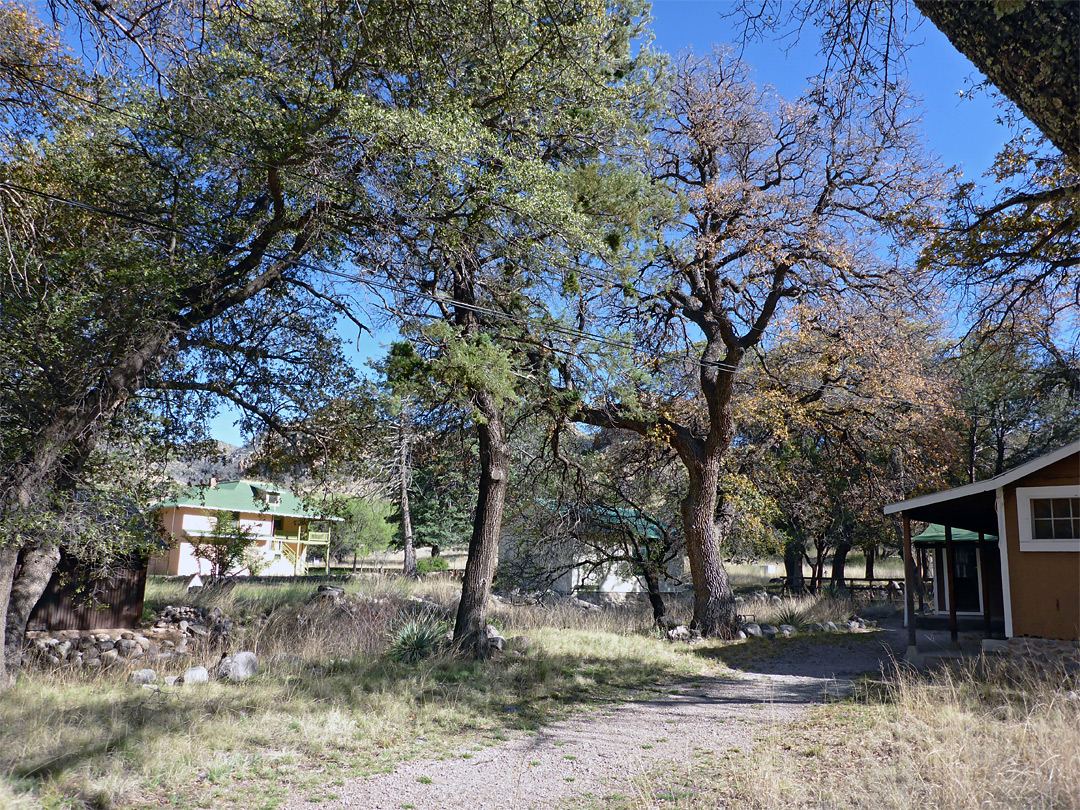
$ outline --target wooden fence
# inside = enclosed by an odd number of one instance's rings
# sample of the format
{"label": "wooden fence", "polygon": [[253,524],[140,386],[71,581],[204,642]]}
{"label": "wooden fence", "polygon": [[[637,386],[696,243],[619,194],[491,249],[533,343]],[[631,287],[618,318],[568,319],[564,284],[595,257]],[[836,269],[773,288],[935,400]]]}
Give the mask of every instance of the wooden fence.
{"label": "wooden fence", "polygon": [[63,557],[48,585],[31,614],[28,624],[28,630],[82,630],[132,628],[137,627],[142,618],[146,579],[146,567],[114,569],[107,579],[92,579],[87,571],[70,559]]}

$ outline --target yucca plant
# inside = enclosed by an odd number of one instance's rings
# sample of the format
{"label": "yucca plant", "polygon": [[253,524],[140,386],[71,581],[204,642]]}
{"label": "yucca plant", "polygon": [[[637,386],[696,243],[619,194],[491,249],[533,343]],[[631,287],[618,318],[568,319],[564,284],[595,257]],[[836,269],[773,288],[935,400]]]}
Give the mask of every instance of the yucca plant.
{"label": "yucca plant", "polygon": [[407,622],[396,631],[390,634],[390,654],[393,659],[403,664],[414,664],[428,657],[437,651],[443,643],[446,630],[444,623],[427,618],[419,618]]}
{"label": "yucca plant", "polygon": [[808,613],[803,609],[790,604],[784,606],[779,609],[775,616],[776,625],[788,625],[800,632],[804,631],[810,626],[810,619]]}

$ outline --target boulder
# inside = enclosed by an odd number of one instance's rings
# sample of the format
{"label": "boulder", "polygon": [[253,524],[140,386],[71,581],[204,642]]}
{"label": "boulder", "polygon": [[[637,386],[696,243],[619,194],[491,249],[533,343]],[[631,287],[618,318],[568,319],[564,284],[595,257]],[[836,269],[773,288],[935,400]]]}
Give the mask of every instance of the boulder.
{"label": "boulder", "polygon": [[783,624],[778,627],[779,634],[785,637],[790,637],[796,634],[796,629],[792,626],[787,624]]}
{"label": "boulder", "polygon": [[180,677],[177,682],[179,684],[185,684],[203,683],[209,681],[209,672],[206,667],[200,666],[188,668]]}
{"label": "boulder", "polygon": [[689,628],[683,625],[680,625],[668,630],[666,634],[668,640],[673,642],[680,641],[689,641],[691,637]]}
{"label": "boulder", "polygon": [[259,666],[257,658],[253,652],[245,651],[223,658],[217,668],[218,677],[234,682],[240,682],[248,679],[258,674]]}
{"label": "boulder", "polygon": [[761,634],[766,638],[771,640],[775,638],[779,630],[774,626],[768,623],[764,623],[760,625]]}
{"label": "boulder", "polygon": [[500,651],[506,650],[506,640],[495,627],[489,624],[486,629],[487,641],[488,647]]}
{"label": "boulder", "polygon": [[151,669],[140,669],[132,672],[129,677],[129,681],[134,684],[143,685],[156,683],[157,679],[157,675],[155,671]]}
{"label": "boulder", "polygon": [[835,623],[831,621],[829,621],[824,624],[824,630],[827,632],[833,632],[831,633],[839,632],[839,629]]}
{"label": "boulder", "polygon": [[747,637],[759,638],[763,636],[762,627],[755,622],[746,622],[741,628]]}

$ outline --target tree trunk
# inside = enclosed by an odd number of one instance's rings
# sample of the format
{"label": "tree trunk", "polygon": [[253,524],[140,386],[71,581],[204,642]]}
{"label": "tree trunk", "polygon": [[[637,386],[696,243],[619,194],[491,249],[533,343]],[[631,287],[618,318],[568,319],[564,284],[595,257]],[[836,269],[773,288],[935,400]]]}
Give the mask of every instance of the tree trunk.
{"label": "tree trunk", "polygon": [[431,558],[439,557],[441,553],[441,547],[431,542],[430,549],[431,549],[430,554]]}
{"label": "tree trunk", "polygon": [[403,535],[404,557],[403,573],[406,578],[419,579],[417,559],[412,526],[408,491],[410,483],[409,447],[406,417],[408,408],[407,402],[403,402],[399,421],[400,505]]}
{"label": "tree trunk", "polygon": [[479,659],[486,658],[490,652],[487,637],[487,607],[497,560],[498,546],[510,464],[510,450],[503,419],[493,397],[484,392],[476,397],[480,418],[477,422],[479,444],[480,476],[477,503],[453,637],[454,644],[462,653]]}
{"label": "tree trunk", "polygon": [[[0,638],[6,638],[6,617],[10,594],[14,576],[14,571],[18,558],[19,552],[17,548],[11,547],[2,547],[0,551]],[[14,672],[8,669],[6,662],[6,653],[0,656],[0,693],[8,688],[14,681]]]}
{"label": "tree trunk", "polygon": [[845,588],[845,578],[846,560],[851,548],[851,543],[846,540],[840,540],[834,552],[832,562],[832,571],[831,582],[835,588]]}
{"label": "tree trunk", "polygon": [[804,542],[789,538],[785,544],[784,551],[784,560],[786,581],[789,592],[794,595],[799,595],[805,592],[806,588],[803,570],[803,557],[805,550]]}
{"label": "tree trunk", "polygon": [[659,625],[666,615],[666,608],[660,591],[659,578],[653,566],[646,564],[641,567],[642,576],[646,583],[648,596],[653,612],[654,622]]}
{"label": "tree trunk", "polygon": [[723,503],[720,513],[720,526],[716,520],[720,463],[719,454],[709,459],[703,452],[700,460],[687,465],[689,474],[688,492],[681,504],[683,526],[694,589],[694,612],[692,626],[704,636],[733,637],[737,629],[737,617],[733,592],[729,578],[721,560],[717,528],[724,533],[730,529],[732,514],[729,505]]}
{"label": "tree trunk", "polygon": [[872,544],[866,548],[865,571],[865,578],[869,581],[874,578],[874,571],[877,547],[876,544]]}
{"label": "tree trunk", "polygon": [[21,566],[18,574],[12,581],[6,615],[5,638],[5,657],[9,667],[17,666],[21,655],[27,622],[33,609],[45,590],[60,559],[59,546],[48,544],[23,548],[19,555]]}

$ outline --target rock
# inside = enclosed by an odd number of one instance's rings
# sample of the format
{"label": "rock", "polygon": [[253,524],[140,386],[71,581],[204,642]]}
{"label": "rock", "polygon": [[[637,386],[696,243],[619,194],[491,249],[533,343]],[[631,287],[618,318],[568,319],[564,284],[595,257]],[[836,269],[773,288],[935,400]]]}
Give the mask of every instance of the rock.
{"label": "rock", "polygon": [[99,643],[103,643],[112,642],[112,639],[110,635],[106,633],[99,633],[94,636],[94,640]]}
{"label": "rock", "polygon": [[164,680],[164,685],[171,687],[176,686],[178,682],[178,676],[167,676]]}
{"label": "rock", "polygon": [[819,622],[813,622],[808,629],[812,632],[825,632],[826,630],[825,626]]}
{"label": "rock", "polygon": [[770,602],[775,605],[779,605],[783,602],[779,596],[774,595],[770,597]]}
{"label": "rock", "polygon": [[774,639],[778,633],[778,629],[774,626],[768,623],[764,623],[760,625],[761,634],[766,638],[770,640]]}
{"label": "rock", "polygon": [[259,668],[257,657],[251,651],[245,651],[223,658],[217,669],[218,677],[234,682],[240,682],[248,679],[258,674]]}
{"label": "rock", "polygon": [[672,629],[679,626],[680,624],[679,620],[671,616],[664,616],[656,621],[657,626],[664,629]]}
{"label": "rock", "polygon": [[740,629],[741,630],[738,630],[736,634],[736,638],[741,640],[747,638],[747,634],[744,630]]}
{"label": "rock", "polygon": [[787,624],[783,624],[778,627],[779,634],[785,637],[790,637],[795,635],[797,631],[793,626]]}
{"label": "rock", "polygon": [[181,632],[185,632],[188,630],[189,624],[187,620],[181,620],[179,623],[179,629]]}
{"label": "rock", "polygon": [[743,625],[741,629],[747,637],[759,638],[763,636],[762,628],[755,622],[748,622]]}
{"label": "rock", "polygon": [[839,629],[835,623],[831,621],[827,621],[829,622],[824,623],[824,628],[825,632],[833,632],[831,633],[839,632]]}
{"label": "rock", "polygon": [[143,685],[156,683],[157,679],[157,673],[152,669],[140,669],[132,672],[129,677],[129,681],[134,684],[138,684]]}
{"label": "rock", "polygon": [[119,652],[115,649],[109,649],[101,653],[101,660],[103,664],[109,664],[113,663],[119,659]]}
{"label": "rock", "polygon": [[205,637],[210,634],[210,630],[205,626],[198,624],[191,624],[188,629],[194,636]]}
{"label": "rock", "polygon": [[45,658],[49,664],[55,666],[59,666],[61,662],[61,659],[55,655],[49,655]]}
{"label": "rock", "polygon": [[680,641],[689,641],[691,637],[689,628],[683,625],[680,625],[668,630],[666,634],[668,640],[673,642]]}
{"label": "rock", "polygon": [[506,640],[495,627],[489,624],[486,629],[487,643],[489,647],[499,651],[504,651],[506,648]]}
{"label": "rock", "polygon": [[115,643],[110,639],[109,641],[100,642],[96,645],[100,652],[112,651],[115,647]]}
{"label": "rock", "polygon": [[100,657],[96,658],[88,658],[83,660],[83,666],[89,668],[99,668],[103,665]]}

